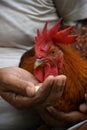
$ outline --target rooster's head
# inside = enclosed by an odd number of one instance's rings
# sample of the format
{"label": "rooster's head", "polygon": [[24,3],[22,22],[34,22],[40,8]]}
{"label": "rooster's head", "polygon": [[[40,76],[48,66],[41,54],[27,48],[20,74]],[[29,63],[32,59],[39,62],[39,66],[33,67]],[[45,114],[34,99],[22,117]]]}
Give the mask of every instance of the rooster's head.
{"label": "rooster's head", "polygon": [[62,20],[63,19],[59,19],[57,23],[48,31],[47,27],[48,23],[46,23],[41,33],[38,29],[37,34],[37,35],[35,39],[35,43],[34,46],[36,59],[34,67],[34,74],[36,77],[40,82],[44,81],[47,76],[52,75],[57,76],[58,74],[59,69],[63,66],[63,53],[61,49],[59,47],[60,44],[70,44],[74,43],[75,39],[76,39],[77,35],[71,35],[70,33],[73,28],[74,27],[69,27],[65,29],[59,31],[58,29],[60,28],[60,24]]}

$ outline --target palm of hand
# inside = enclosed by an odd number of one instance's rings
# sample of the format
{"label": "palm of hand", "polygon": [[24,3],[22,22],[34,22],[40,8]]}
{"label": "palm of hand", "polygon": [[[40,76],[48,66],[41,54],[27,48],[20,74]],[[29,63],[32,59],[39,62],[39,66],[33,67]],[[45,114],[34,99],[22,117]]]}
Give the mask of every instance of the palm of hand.
{"label": "palm of hand", "polygon": [[[61,81],[59,77],[55,78],[52,76],[48,77],[45,82],[40,84],[33,75],[25,70],[22,69],[17,67],[7,67],[9,68],[0,69],[1,76],[0,77],[0,81],[1,85],[0,92],[1,96],[7,101],[14,106],[18,108],[24,109],[25,108],[29,108],[31,106],[37,106],[37,104],[42,105],[42,103],[44,107],[50,105],[61,96],[63,91],[63,85],[65,81],[65,76],[62,77],[62,79]],[[37,92],[35,90],[36,85],[37,85],[41,86]],[[60,85],[57,83],[60,82]]]}

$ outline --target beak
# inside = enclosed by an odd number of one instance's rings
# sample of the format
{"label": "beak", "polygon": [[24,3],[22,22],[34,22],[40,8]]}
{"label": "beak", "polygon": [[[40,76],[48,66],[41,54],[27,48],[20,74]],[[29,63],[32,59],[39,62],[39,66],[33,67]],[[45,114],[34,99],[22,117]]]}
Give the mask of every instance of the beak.
{"label": "beak", "polygon": [[36,68],[41,65],[42,65],[45,58],[39,58],[41,59],[36,59],[34,64],[34,68]]}

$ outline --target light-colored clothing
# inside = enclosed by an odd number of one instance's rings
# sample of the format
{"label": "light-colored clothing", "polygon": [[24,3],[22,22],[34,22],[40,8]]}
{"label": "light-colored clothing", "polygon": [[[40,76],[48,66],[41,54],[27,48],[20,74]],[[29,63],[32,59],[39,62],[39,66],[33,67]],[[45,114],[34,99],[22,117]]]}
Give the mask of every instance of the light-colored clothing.
{"label": "light-colored clothing", "polygon": [[75,24],[77,20],[81,20],[87,18],[87,0],[55,0],[56,5],[59,16],[63,18],[65,22],[65,24],[69,24],[67,25],[71,24]]}
{"label": "light-colored clothing", "polygon": [[[52,0],[0,0],[0,68],[10,66],[18,66],[21,55],[27,50],[33,46],[33,42],[38,28],[41,29],[42,29],[46,21],[50,22],[49,23],[49,26],[51,26],[58,20],[58,16],[57,16],[55,7]],[[0,99],[0,130],[15,130],[20,129],[20,130],[25,128],[25,129],[33,127],[35,127],[40,123],[40,119],[35,112],[31,110],[27,111],[19,111],[17,110],[1,98]]]}
{"label": "light-colored clothing", "polygon": [[[0,67],[9,66],[13,65],[17,65],[20,57],[23,52],[27,50],[31,47],[33,46],[34,37],[36,36],[37,28],[42,29],[46,21],[50,22],[49,23],[49,26],[52,26],[58,19],[58,17],[56,13],[56,9],[54,5],[52,0],[14,0],[1,0],[0,3],[0,47],[2,47],[0,51]],[[8,58],[8,62],[7,64],[7,60]],[[6,58],[6,63],[5,61]],[[3,50],[3,54],[2,52]],[[14,62],[15,60],[15,64]],[[3,65],[4,62],[4,66]]]}

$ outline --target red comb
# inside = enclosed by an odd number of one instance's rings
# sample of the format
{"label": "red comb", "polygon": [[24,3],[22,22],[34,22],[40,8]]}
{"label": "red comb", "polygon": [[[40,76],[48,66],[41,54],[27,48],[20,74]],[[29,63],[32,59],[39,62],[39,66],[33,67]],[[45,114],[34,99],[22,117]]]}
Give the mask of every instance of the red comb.
{"label": "red comb", "polygon": [[41,58],[41,57],[45,56],[46,52],[49,39],[48,36],[47,27],[48,23],[46,22],[44,27],[41,33],[38,29],[37,32],[37,37],[35,37],[35,45],[34,43],[35,51],[35,55],[37,58]]}
{"label": "red comb", "polygon": [[73,28],[73,26],[67,28],[60,31],[58,31],[58,30],[60,26],[60,24],[62,20],[62,18],[60,18],[56,24],[48,31],[47,28],[48,23],[46,21],[46,23],[41,33],[38,29],[37,33],[37,37],[35,39],[35,45],[34,43],[35,51],[35,56],[38,58],[40,58],[46,55],[46,52],[49,47],[50,41],[52,41],[57,44],[73,44],[77,37],[77,35],[72,35],[70,34]]}
{"label": "red comb", "polygon": [[75,39],[76,41],[77,35],[70,35],[70,33],[74,27],[72,26],[70,27],[69,27],[56,33],[56,34],[53,38],[53,40],[59,44],[59,43],[62,44],[70,44],[74,43]]}
{"label": "red comb", "polygon": [[62,18],[60,18],[56,24],[52,27],[48,33],[49,36],[52,37],[54,36],[52,35],[55,35],[57,33],[60,26],[60,24],[62,20]]}

